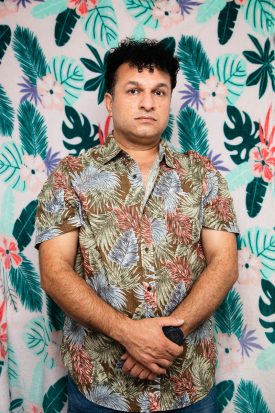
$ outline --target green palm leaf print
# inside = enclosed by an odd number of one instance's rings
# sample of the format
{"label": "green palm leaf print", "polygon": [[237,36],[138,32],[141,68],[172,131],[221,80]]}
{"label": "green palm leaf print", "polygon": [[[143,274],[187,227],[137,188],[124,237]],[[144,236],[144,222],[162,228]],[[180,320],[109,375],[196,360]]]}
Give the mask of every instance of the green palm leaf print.
{"label": "green palm leaf print", "polygon": [[11,30],[9,26],[7,25],[0,25],[0,63],[1,63],[7,48],[9,45],[11,41]]}
{"label": "green palm leaf print", "polygon": [[49,320],[50,324],[58,331],[62,329],[64,324],[64,313],[49,296],[46,296],[46,301],[47,313]]}
{"label": "green palm leaf print", "polygon": [[264,35],[270,36],[274,33],[275,27],[275,4],[273,0],[248,0],[244,6],[243,11],[245,19],[250,26],[257,32]]}
{"label": "green palm leaf print", "polygon": [[218,33],[219,43],[223,45],[227,43],[230,39],[233,33],[234,28],[240,6],[238,5],[233,1],[232,2],[228,2],[225,6],[221,11],[219,15],[218,28]]}
{"label": "green palm leaf print", "polygon": [[155,2],[152,0],[124,0],[127,9],[132,16],[137,19],[140,23],[153,29],[157,29],[159,24],[158,20],[153,17],[152,12],[153,7]]}
{"label": "green palm leaf print", "polygon": [[179,142],[181,151],[194,150],[202,155],[206,156],[209,151],[208,137],[208,133],[205,121],[193,108],[187,106],[179,112],[177,120],[179,137]]}
{"label": "green palm leaf print", "polygon": [[0,83],[0,134],[4,136],[11,136],[13,132],[14,126],[14,112],[11,101],[7,95],[2,85]]}
{"label": "green palm leaf print", "polygon": [[255,177],[250,183],[248,183],[246,190],[246,206],[248,215],[253,218],[257,216],[260,212],[265,195],[267,189],[268,183],[266,182],[261,178],[259,178]]}
{"label": "green palm leaf print", "polygon": [[62,410],[67,400],[67,376],[65,376],[61,378],[51,386],[49,388],[46,394],[44,395],[43,404],[42,403],[44,413],[60,413]]}
{"label": "green palm leaf print", "polygon": [[245,88],[247,75],[246,72],[246,63],[243,59],[238,57],[238,55],[231,54],[227,54],[217,58],[217,59],[213,65],[211,71],[226,87],[228,92],[226,99],[229,105],[233,105],[240,96]]}
{"label": "green palm leaf print", "polygon": [[85,32],[91,40],[100,45],[104,48],[108,48],[116,46],[118,41],[118,27],[115,12],[111,0],[101,0],[99,4],[93,9],[89,13],[88,17],[82,20],[83,26]]}
{"label": "green palm leaf print", "polygon": [[226,5],[226,1],[224,0],[207,0],[199,7],[196,19],[198,23],[204,23],[216,14],[220,12],[224,7]]}
{"label": "green palm leaf print", "polygon": [[234,382],[231,380],[228,380],[220,382],[216,385],[217,393],[217,398],[219,413],[221,413],[228,404],[232,399],[234,391]]}
{"label": "green palm leaf print", "polygon": [[192,36],[182,36],[179,42],[177,56],[180,62],[180,67],[184,75],[193,88],[199,91],[199,86],[200,82],[205,82],[210,76],[210,62],[206,53],[204,50],[200,40]]}
{"label": "green palm leaf print", "polygon": [[12,142],[5,142],[0,148],[0,178],[3,182],[7,184],[12,188],[20,191],[24,191],[26,187],[25,182],[21,180],[20,175],[20,169],[22,165],[22,158],[25,152],[23,148],[19,145]]}
{"label": "green palm leaf print", "polygon": [[266,403],[264,399],[261,391],[257,385],[252,382],[254,381],[249,381],[241,380],[241,381],[237,389],[237,392],[233,402],[235,407],[235,413],[271,413],[271,412]]}
{"label": "green palm leaf print", "polygon": [[14,384],[13,385],[17,382],[18,376],[18,364],[16,354],[12,346],[10,341],[9,340],[8,347],[8,375],[10,383]]}
{"label": "green palm leaf print", "polygon": [[33,200],[22,210],[20,216],[15,222],[13,232],[14,237],[17,241],[19,250],[21,251],[30,243],[32,235],[34,231],[35,222],[35,218],[37,205],[37,200]]}
{"label": "green palm leaf print", "polygon": [[46,136],[47,131],[44,119],[43,117],[35,107],[33,104],[28,101],[24,101],[24,102],[20,104],[18,111],[19,130],[20,138],[23,147],[28,154],[35,156],[40,155],[42,159],[46,159],[47,149],[48,149],[47,134]]}
{"label": "green palm leaf print", "polygon": [[23,306],[28,310],[32,312],[37,311],[42,311],[42,293],[39,280],[39,277],[31,261],[24,256],[21,252],[19,255],[23,260],[21,264],[18,268],[11,268],[9,275],[11,284],[18,296]]}
{"label": "green palm leaf print", "polygon": [[69,40],[73,30],[80,16],[77,15],[74,9],[66,9],[58,15],[56,19],[55,32],[55,41],[57,46],[64,46]]}
{"label": "green palm leaf print", "polygon": [[252,229],[249,229],[240,239],[239,237],[240,248],[244,247],[248,247],[254,255],[255,255],[261,260],[262,266],[260,269],[261,274],[263,278],[267,279],[274,273],[275,269],[275,263],[274,259],[275,249],[275,236],[272,230],[267,229],[263,228],[256,227]]}
{"label": "green palm leaf print", "polygon": [[231,334],[235,334],[239,339],[242,333],[243,327],[243,307],[240,296],[233,288],[228,294],[224,301],[218,309],[215,314],[215,318],[216,326],[222,333]]}
{"label": "green palm leaf print", "polygon": [[37,78],[42,78],[46,73],[46,61],[45,56],[36,36],[28,29],[17,26],[14,33],[13,44],[12,44],[15,55],[19,63],[21,68],[25,75],[30,81],[35,87],[36,85]]}
{"label": "green palm leaf print", "polygon": [[63,12],[67,7],[68,0],[43,0],[45,1],[41,4],[36,5],[38,6],[33,7],[31,13],[33,17],[40,19],[53,15]]}
{"label": "green palm leaf print", "polygon": [[73,105],[79,97],[83,90],[84,78],[83,68],[79,65],[75,59],[70,58],[63,56],[59,56],[53,58],[49,63],[47,67],[47,72],[52,74],[54,77],[64,88],[65,93],[64,100],[67,105]]}

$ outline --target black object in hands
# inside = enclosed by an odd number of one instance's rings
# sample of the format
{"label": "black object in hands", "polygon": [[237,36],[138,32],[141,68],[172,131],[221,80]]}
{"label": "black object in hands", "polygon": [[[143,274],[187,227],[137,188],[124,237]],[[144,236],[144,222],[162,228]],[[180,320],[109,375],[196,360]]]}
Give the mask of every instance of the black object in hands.
{"label": "black object in hands", "polygon": [[169,326],[164,326],[166,327],[162,327],[164,335],[169,339],[176,344],[180,346],[182,346],[184,342],[184,335],[182,331],[179,327]]}

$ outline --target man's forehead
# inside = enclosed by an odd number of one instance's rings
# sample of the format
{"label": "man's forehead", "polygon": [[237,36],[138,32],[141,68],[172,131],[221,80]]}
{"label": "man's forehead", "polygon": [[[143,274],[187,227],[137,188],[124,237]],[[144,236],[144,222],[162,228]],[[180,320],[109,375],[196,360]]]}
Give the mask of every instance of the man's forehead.
{"label": "man's forehead", "polygon": [[130,83],[138,85],[141,85],[145,80],[148,81],[156,82],[160,85],[168,87],[170,86],[170,78],[169,74],[155,67],[150,68],[145,67],[139,68],[135,66],[128,63],[124,63],[117,69],[116,76],[116,80],[122,82],[125,84]]}

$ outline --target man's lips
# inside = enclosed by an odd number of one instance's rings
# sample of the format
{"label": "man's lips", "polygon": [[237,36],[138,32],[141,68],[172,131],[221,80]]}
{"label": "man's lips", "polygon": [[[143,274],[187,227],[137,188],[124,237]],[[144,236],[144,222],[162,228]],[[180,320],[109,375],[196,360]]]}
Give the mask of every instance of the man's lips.
{"label": "man's lips", "polygon": [[156,118],[149,116],[139,116],[134,119],[138,120],[151,121],[156,121]]}

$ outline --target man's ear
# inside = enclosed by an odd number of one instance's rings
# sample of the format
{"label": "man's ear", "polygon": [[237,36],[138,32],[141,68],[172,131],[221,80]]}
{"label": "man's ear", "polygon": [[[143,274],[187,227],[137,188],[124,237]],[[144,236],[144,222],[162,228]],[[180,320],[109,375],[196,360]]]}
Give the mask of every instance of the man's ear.
{"label": "man's ear", "polygon": [[105,106],[110,116],[112,116],[112,109],[113,97],[110,93],[106,92],[104,96],[104,100]]}

